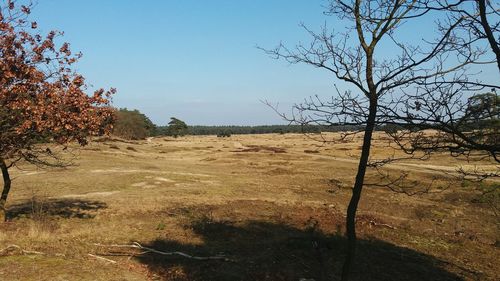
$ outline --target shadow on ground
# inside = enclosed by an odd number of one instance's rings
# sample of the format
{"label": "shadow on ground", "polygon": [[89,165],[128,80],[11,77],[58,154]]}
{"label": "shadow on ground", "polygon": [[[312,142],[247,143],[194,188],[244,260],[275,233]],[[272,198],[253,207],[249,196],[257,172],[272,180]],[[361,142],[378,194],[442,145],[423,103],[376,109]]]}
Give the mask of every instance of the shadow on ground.
{"label": "shadow on ground", "polygon": [[[285,225],[256,221],[236,224],[225,222],[200,221],[190,227],[204,242],[200,245],[189,245],[167,240],[157,240],[146,246],[164,251],[182,251],[193,255],[206,256],[224,254],[235,262],[215,261],[196,261],[181,257],[163,256],[151,253],[137,258],[141,263],[146,265],[151,272],[162,280],[289,280],[298,281],[302,279],[327,280],[338,280],[343,257],[344,238],[339,235],[326,235],[313,228],[303,230]],[[446,270],[447,263],[438,260],[433,257],[378,240],[360,240],[357,254],[358,258],[352,280],[407,280],[411,281],[432,280],[463,280],[462,278]]]}
{"label": "shadow on ground", "polygon": [[32,200],[13,205],[8,208],[7,215],[8,220],[25,217],[36,218],[42,216],[47,217],[77,218],[85,219],[86,218],[93,218],[95,215],[97,210],[107,208],[107,204],[103,202],[99,201],[79,199],[71,199],[58,199],[36,200]]}

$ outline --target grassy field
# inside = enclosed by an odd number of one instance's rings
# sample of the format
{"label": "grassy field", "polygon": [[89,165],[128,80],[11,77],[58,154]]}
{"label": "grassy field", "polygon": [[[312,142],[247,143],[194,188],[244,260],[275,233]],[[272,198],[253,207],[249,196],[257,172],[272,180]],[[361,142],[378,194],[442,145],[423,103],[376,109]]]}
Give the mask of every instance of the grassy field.
{"label": "grassy field", "polygon": [[[27,166],[12,171],[14,181],[8,204],[9,222],[0,225],[0,248],[17,245],[0,253],[0,280],[310,280],[337,280],[343,259],[344,237],[344,215],[357,165],[356,156],[359,152],[360,141],[325,145],[303,135],[244,135],[227,138],[205,137],[157,138],[135,142],[108,140],[93,143],[77,152],[74,166],[63,169],[40,170]],[[446,155],[438,155],[427,161],[407,161],[388,165],[385,170],[396,177],[402,172],[412,172],[410,178],[422,188],[433,181],[432,192],[421,195],[409,196],[378,187],[366,186],[358,214],[359,248],[354,280],[495,280],[500,275],[499,222],[494,209],[498,207],[498,193],[484,197],[476,190],[477,184],[448,181],[457,166],[472,164]],[[129,245],[133,243],[165,252],[178,251],[197,256],[225,256],[228,260],[195,260],[179,256],[165,256],[133,248],[113,247],[108,245]],[[382,158],[393,153],[383,136],[378,135],[374,145],[373,158]],[[366,176],[369,183],[380,183],[380,177],[372,171]]]}

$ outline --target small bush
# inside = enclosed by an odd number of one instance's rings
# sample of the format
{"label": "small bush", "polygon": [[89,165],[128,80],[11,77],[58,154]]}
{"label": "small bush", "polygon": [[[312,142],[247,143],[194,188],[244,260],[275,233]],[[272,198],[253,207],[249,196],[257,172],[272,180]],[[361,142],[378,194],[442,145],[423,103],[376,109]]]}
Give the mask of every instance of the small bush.
{"label": "small bush", "polygon": [[166,224],[162,222],[158,224],[156,228],[156,230],[164,230],[166,228]]}
{"label": "small bush", "polygon": [[229,131],[222,131],[218,133],[217,136],[218,137],[223,137],[221,138],[227,137],[231,137],[231,132]]}

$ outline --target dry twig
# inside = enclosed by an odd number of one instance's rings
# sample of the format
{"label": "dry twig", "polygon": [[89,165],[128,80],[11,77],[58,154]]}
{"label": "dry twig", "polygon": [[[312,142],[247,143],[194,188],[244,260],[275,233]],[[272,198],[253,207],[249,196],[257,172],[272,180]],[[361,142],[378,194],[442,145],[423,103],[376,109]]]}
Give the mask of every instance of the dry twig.
{"label": "dry twig", "polygon": [[0,256],[4,255],[14,250],[19,250],[22,254],[35,255],[45,255],[45,253],[36,251],[25,250],[20,247],[20,246],[13,244],[12,244],[1,250],[0,251]]}
{"label": "dry twig", "polygon": [[114,264],[118,263],[117,262],[113,260],[106,258],[96,255],[90,254],[89,252],[88,256],[95,258],[99,260],[101,260]]}

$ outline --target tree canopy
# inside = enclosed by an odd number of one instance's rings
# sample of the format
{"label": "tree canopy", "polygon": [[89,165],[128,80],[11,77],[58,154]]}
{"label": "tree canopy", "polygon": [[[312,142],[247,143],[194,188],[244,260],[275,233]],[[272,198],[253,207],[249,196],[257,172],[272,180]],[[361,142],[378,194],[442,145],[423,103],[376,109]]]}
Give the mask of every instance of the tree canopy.
{"label": "tree canopy", "polygon": [[56,44],[56,38],[62,36],[61,32],[52,31],[44,36],[37,31],[37,23],[28,21],[32,6],[19,5],[14,1],[8,1],[6,5],[0,5],[0,166],[4,180],[4,187],[0,201],[0,216],[4,216],[4,207],[10,187],[8,169],[21,160],[40,166],[54,166],[61,160],[48,148],[44,148],[38,145],[41,141],[49,141],[59,144],[65,144],[76,140],[81,146],[87,143],[88,137],[108,133],[112,128],[113,112],[110,106],[110,97],[115,92],[114,88],[108,91],[99,89],[88,95],[84,77],[75,71],[72,66],[82,55],[72,53],[68,43]]}
{"label": "tree canopy", "polygon": [[183,121],[174,117],[171,117],[166,131],[167,135],[174,136],[174,137],[183,136],[187,134],[188,127],[186,123]]}
{"label": "tree canopy", "polygon": [[116,120],[114,126],[113,130],[113,134],[122,138],[134,140],[143,139],[147,137],[156,135],[156,127],[150,119],[145,115],[138,110],[131,110],[124,108],[115,111]]}

